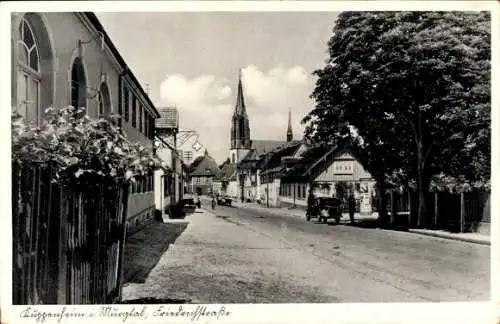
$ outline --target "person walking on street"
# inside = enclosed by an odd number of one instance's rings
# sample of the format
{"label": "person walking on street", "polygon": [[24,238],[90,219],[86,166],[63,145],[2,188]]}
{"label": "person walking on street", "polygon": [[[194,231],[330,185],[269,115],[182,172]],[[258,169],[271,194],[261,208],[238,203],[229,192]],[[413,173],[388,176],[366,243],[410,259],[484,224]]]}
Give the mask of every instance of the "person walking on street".
{"label": "person walking on street", "polygon": [[216,206],[216,199],[214,194],[212,197],[211,206],[212,204],[212,209],[215,210]]}
{"label": "person walking on street", "polygon": [[306,217],[307,221],[310,221],[311,218],[313,213],[315,201],[315,197],[313,192],[311,189],[308,196],[307,206]]}
{"label": "person walking on street", "polygon": [[348,209],[350,221],[351,224],[354,224],[354,215],[356,207],[356,201],[353,194],[351,193],[348,198]]}

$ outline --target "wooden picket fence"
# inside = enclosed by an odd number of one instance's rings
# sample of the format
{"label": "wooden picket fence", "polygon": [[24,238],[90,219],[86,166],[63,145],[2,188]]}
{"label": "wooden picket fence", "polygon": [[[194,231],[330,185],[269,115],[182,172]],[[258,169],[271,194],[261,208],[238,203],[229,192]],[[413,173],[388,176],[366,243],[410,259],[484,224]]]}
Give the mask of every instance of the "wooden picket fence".
{"label": "wooden picket fence", "polygon": [[121,273],[125,235],[125,219],[128,194],[128,188],[113,181],[95,178],[82,185],[61,185],[53,181],[54,173],[52,168],[33,165],[19,165],[13,162],[12,168],[13,280],[13,304],[90,304],[113,303],[120,298],[122,282]]}
{"label": "wooden picket fence", "polygon": [[[482,190],[473,190],[469,192],[455,193],[446,191],[438,192],[426,192],[427,208],[426,216],[421,227],[432,229],[445,230],[452,232],[476,232],[481,223],[490,223],[490,213],[489,206],[490,192]],[[408,226],[412,228],[417,227],[418,199],[418,193],[412,190],[403,192],[391,191],[386,194],[387,203],[386,207],[393,220],[397,217],[400,219],[406,217]]]}

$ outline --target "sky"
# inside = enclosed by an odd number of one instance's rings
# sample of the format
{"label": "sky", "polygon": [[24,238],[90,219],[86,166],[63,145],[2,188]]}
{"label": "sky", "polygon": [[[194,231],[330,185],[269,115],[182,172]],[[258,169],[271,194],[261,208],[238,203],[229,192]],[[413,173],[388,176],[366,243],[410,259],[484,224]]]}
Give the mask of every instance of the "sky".
{"label": "sky", "polygon": [[179,110],[180,130],[195,130],[200,135],[199,140],[207,149],[210,155],[220,163],[229,157],[231,117],[234,110],[239,70],[241,70],[245,100],[250,126],[251,139],[285,140],[288,121],[288,112],[291,108],[294,139],[301,139],[305,127],[299,122],[313,108],[314,103],[310,97],[315,85],[313,71],[324,66],[327,58],[327,45],[338,13],[334,12],[124,12],[117,13],[102,12],[96,14],[113,42],[143,87],[149,89],[151,99],[157,107],[174,106]]}

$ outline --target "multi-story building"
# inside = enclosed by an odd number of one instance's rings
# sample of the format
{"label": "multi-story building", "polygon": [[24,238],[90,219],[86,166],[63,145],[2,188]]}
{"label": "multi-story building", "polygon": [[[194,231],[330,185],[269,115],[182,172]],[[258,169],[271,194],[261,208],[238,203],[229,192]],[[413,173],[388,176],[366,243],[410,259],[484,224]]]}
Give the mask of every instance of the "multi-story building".
{"label": "multi-story building", "polygon": [[170,207],[178,202],[183,198],[186,186],[187,186],[186,165],[183,161],[181,151],[177,150],[177,145],[179,129],[179,115],[176,107],[163,107],[158,109],[161,117],[156,120],[155,137],[155,148],[156,154],[161,160],[165,162],[167,169],[155,171],[155,198],[157,210],[163,215],[171,211]]}
{"label": "multi-story building", "polygon": [[191,192],[200,195],[208,195],[214,193],[218,193],[220,190],[220,182],[213,180],[221,177],[221,171],[216,162],[208,153],[209,152],[205,150],[204,156],[199,159],[194,167],[191,171],[189,175],[191,180]]}
{"label": "multi-story building", "polygon": [[[152,149],[154,121],[159,115],[153,104],[109,37],[95,14],[87,12],[20,13],[12,13],[11,35],[12,53],[12,106],[29,120],[39,123],[46,108],[68,106],[85,107],[89,116],[96,118],[112,114],[121,114],[120,125],[129,139]],[[151,217],[154,212],[153,179],[152,174],[137,181],[131,188],[128,205],[128,228],[133,229],[144,220]]]}

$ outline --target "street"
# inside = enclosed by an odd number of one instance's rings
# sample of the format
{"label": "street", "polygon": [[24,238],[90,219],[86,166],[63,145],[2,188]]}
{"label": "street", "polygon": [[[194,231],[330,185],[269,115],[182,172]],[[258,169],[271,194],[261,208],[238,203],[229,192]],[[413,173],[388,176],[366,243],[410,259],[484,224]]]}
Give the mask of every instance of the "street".
{"label": "street", "polygon": [[294,303],[381,302],[472,301],[481,301],[489,298],[489,246],[430,237],[411,233],[341,225],[329,225],[307,222],[302,218],[276,215],[265,211],[251,211],[240,208],[218,206],[215,211],[199,210],[194,214],[187,217],[189,224],[186,230],[161,258],[144,283],[131,283],[124,286],[124,300],[147,297],[172,298],[194,303]]}

